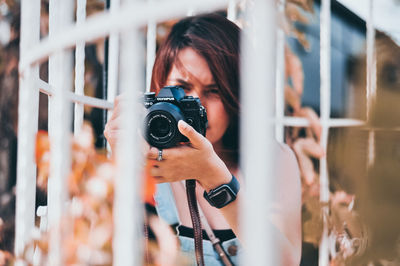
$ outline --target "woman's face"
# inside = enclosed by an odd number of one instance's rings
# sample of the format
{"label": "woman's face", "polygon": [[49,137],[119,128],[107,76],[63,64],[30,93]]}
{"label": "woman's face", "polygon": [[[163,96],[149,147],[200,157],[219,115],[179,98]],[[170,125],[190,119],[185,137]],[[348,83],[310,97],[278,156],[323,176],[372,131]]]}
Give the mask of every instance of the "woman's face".
{"label": "woman's face", "polygon": [[166,82],[166,86],[177,85],[182,86],[185,91],[186,95],[190,95],[195,97],[199,97],[202,105],[206,108],[208,120],[208,126],[206,134],[206,138],[215,146],[218,146],[222,144],[221,140],[229,124],[229,117],[223,105],[218,88],[214,80],[211,72],[205,59],[202,57],[191,48],[185,48],[178,53],[179,66],[174,65],[171,70]]}

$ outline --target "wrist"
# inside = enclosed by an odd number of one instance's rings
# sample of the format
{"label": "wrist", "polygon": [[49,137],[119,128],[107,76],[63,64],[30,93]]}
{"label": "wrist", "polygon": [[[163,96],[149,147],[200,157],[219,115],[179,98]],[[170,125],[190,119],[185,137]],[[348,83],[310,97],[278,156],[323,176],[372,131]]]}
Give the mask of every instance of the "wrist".
{"label": "wrist", "polygon": [[214,153],[213,155],[209,157],[209,163],[203,168],[207,169],[207,171],[203,171],[204,175],[198,180],[197,180],[206,192],[207,192],[223,184],[229,183],[231,181],[232,175],[227,167],[223,161],[219,158],[217,154]]}
{"label": "wrist", "polygon": [[223,171],[212,176],[209,176],[201,181],[199,181],[200,185],[203,187],[206,192],[208,192],[213,189],[222,185],[230,182],[232,178],[232,174],[228,171],[230,170],[225,170],[227,171]]}
{"label": "wrist", "polygon": [[240,189],[240,185],[237,179],[232,175],[231,174],[231,178],[230,182],[221,185],[215,188],[210,190],[209,192],[205,191],[204,191],[203,195],[204,197],[209,203],[212,206],[220,209],[226,206],[232,202],[236,200],[237,194],[238,193]]}

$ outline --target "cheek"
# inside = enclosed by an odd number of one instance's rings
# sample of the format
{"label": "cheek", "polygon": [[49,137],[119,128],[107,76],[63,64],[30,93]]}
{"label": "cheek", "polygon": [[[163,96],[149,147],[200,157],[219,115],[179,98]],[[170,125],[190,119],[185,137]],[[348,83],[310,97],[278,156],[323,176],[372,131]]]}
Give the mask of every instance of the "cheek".
{"label": "cheek", "polygon": [[209,130],[208,130],[206,135],[207,137],[212,143],[220,140],[224,134],[229,124],[229,117],[223,106],[222,102],[218,101],[220,102],[209,103],[206,108],[207,110],[207,114],[209,126]]}

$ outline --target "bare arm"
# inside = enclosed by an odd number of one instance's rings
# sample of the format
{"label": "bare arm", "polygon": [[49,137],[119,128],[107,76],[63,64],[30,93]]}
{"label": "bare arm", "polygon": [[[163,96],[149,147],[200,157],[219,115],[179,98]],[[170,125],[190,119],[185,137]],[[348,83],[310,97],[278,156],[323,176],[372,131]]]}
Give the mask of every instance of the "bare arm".
{"label": "bare arm", "polygon": [[[206,191],[230,182],[231,178],[231,174],[223,161],[218,157],[209,141],[185,123],[179,122],[179,129],[183,135],[189,138],[191,145],[167,149],[163,150],[163,160],[159,162],[155,160],[158,155],[158,149],[152,147],[149,151],[148,156],[149,160],[154,160],[154,166],[151,170],[151,174],[156,177],[157,182],[174,182],[183,179],[178,177],[185,177],[185,179],[196,179]],[[300,179],[296,160],[291,150],[287,147],[280,147],[278,159],[280,163],[280,170],[277,174],[277,192],[278,197],[275,202],[277,212],[271,213],[270,218],[275,234],[274,239],[278,240],[279,246],[281,251],[282,265],[298,265],[300,260],[301,242],[301,224],[300,219],[301,197]],[[241,239],[241,235],[239,229],[239,207],[241,198],[245,197],[245,191],[243,182],[240,183],[242,187],[236,200],[220,210],[223,215],[236,235]],[[113,140],[120,128],[116,126],[118,110],[114,110],[114,123],[110,122],[105,133],[108,140]]]}
{"label": "bare arm", "polygon": [[[278,169],[276,176],[277,180],[276,197],[274,200],[274,211],[270,213],[270,217],[271,225],[275,234],[274,239],[278,240],[279,247],[281,252],[282,265],[298,265],[300,260],[301,250],[301,197],[300,176],[296,159],[293,152],[286,145],[276,148],[277,152]],[[191,143],[191,147],[164,150],[166,160],[159,163],[159,167],[154,169],[153,175],[158,177],[160,182],[170,182],[177,181],[176,176],[184,176],[190,178],[197,179],[203,188],[207,191],[223,184],[229,183],[232,177],[227,167],[221,159],[217,156],[208,140],[195,131],[192,127],[180,122],[179,127],[180,132],[188,137]],[[245,197],[245,191],[243,181],[242,187],[235,201],[220,209],[221,212],[230,226],[240,240],[241,238],[239,227],[239,207],[241,198]],[[157,149],[151,149],[149,157],[153,159],[157,157]],[[174,159],[168,162],[168,158]]]}
{"label": "bare arm", "polygon": [[301,186],[299,169],[296,158],[292,150],[286,145],[278,144],[282,146],[279,148],[277,182],[276,181],[277,189],[275,206],[275,210],[270,216],[272,224],[282,234],[281,245],[281,255],[282,265],[299,265],[301,254]]}
{"label": "bare arm", "polygon": [[[277,164],[277,191],[273,206],[273,210],[270,214],[269,218],[271,222],[271,231],[273,234],[273,238],[276,242],[276,248],[281,251],[279,257],[281,261],[280,265],[299,265],[301,256],[301,192],[300,175],[296,159],[294,154],[288,146],[283,145],[278,148]],[[241,234],[239,228],[239,207],[241,198],[245,197],[245,190],[242,183],[242,188],[238,195],[238,199],[220,210],[239,239],[241,239]]]}

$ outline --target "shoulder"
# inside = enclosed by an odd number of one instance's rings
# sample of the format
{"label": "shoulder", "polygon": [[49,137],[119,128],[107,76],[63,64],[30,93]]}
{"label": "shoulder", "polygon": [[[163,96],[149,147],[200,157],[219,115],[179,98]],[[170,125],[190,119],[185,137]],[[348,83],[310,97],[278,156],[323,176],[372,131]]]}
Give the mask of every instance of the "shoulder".
{"label": "shoulder", "polygon": [[277,147],[276,168],[277,173],[276,188],[276,204],[280,211],[279,215],[277,215],[275,223],[279,229],[283,232],[291,244],[290,255],[294,261],[300,261],[301,247],[301,183],[299,167],[297,161],[294,151],[287,144],[276,143]]}
{"label": "shoulder", "polygon": [[281,153],[283,155],[290,156],[288,157],[293,157],[295,160],[295,155],[293,150],[286,144],[285,143],[275,142],[276,146],[277,144],[278,149]]}
{"label": "shoulder", "polygon": [[277,164],[279,168],[284,168],[280,170],[283,170],[288,171],[299,178],[300,178],[300,173],[298,164],[297,159],[294,152],[287,144],[276,142],[277,158]]}
{"label": "shoulder", "polygon": [[292,149],[288,145],[276,142],[277,147],[276,168],[275,167],[276,175],[276,182],[277,188],[283,198],[279,199],[284,201],[288,205],[293,206],[290,208],[298,208],[301,203],[301,185],[300,172],[296,157]]}

